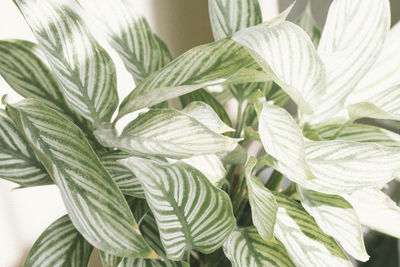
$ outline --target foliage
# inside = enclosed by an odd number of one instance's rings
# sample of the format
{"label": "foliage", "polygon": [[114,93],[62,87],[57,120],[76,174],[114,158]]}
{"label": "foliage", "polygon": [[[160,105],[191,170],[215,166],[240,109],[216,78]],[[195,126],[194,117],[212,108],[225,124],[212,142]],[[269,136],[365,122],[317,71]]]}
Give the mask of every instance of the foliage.
{"label": "foliage", "polygon": [[[99,249],[103,266],[340,266],[353,266],[348,255],[360,261],[369,260],[364,244],[362,225],[399,239],[400,208],[381,190],[385,184],[400,177],[400,136],[393,132],[357,121],[361,118],[400,120],[400,23],[391,29],[389,0],[333,0],[323,33],[316,26],[309,9],[294,23],[285,20],[290,8],[272,20],[263,21],[258,0],[208,0],[215,42],[195,47],[174,60],[163,41],[153,33],[145,18],[137,13],[128,0],[77,0],[78,5],[101,29],[110,45],[121,58],[137,86],[119,105],[114,62],[92,34],[79,12],[64,0],[14,0],[36,37],[38,44],[20,40],[0,40],[0,73],[13,89],[27,99],[11,104],[4,98],[5,110],[0,110],[0,177],[25,187],[53,184],[58,187],[68,213],[47,228],[32,247],[24,266],[86,266],[93,248]],[[237,120],[233,125],[223,106],[227,99],[213,93],[216,86],[238,102]],[[120,132],[116,129],[117,121],[134,111],[137,116]],[[283,107],[289,97],[298,105],[298,113],[295,117]],[[254,142],[260,150],[256,157],[248,156],[246,149]],[[174,106],[163,101],[172,99],[179,104]],[[273,169],[271,176],[264,173],[267,168]],[[284,179],[290,184],[285,188]]]}

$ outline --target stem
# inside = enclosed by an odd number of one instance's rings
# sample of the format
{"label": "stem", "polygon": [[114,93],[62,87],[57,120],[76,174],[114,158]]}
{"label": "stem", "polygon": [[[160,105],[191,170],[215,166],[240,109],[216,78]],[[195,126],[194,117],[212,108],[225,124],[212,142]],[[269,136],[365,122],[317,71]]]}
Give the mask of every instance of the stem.
{"label": "stem", "polygon": [[278,191],[282,183],[284,176],[280,173],[278,171],[274,170],[266,184],[266,187],[271,190],[274,191]]}
{"label": "stem", "polygon": [[187,250],[185,254],[185,261],[189,263],[190,264],[191,250]]}
{"label": "stem", "polygon": [[236,122],[236,127],[235,138],[239,138],[241,136],[241,132],[243,127],[242,108],[242,102],[239,102],[238,105],[237,117]]}

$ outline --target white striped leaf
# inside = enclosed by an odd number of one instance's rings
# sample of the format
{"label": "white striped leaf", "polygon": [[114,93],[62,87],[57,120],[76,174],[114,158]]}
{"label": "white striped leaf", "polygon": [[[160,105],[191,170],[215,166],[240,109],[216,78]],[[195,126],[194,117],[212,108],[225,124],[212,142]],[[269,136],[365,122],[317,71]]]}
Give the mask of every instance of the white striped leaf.
{"label": "white striped leaf", "polygon": [[254,58],[260,65],[272,78],[298,105],[301,110],[305,113],[311,113],[322,95],[326,90],[325,70],[324,66],[307,34],[298,26],[289,22],[283,22],[273,26],[256,26],[242,30],[234,35],[233,39],[247,48]]}
{"label": "white striped leaf", "polygon": [[341,266],[352,266],[350,261],[333,238],[325,234],[318,226],[313,218],[296,202],[287,198],[286,196],[279,194],[275,195],[279,206],[274,234],[276,238],[282,242],[286,249],[292,261],[298,266],[330,266],[334,267]]}
{"label": "white striped leaf", "polygon": [[309,117],[308,121],[312,123],[318,123],[328,118],[335,116],[338,111],[343,108],[346,97],[355,89],[357,85],[366,74],[376,61],[383,47],[383,45],[390,28],[390,7],[389,0],[336,0],[331,5],[322,35],[318,49],[320,55],[325,64],[327,72],[327,90],[323,99],[319,99],[319,105],[316,111],[317,116]]}
{"label": "white striped leaf", "polygon": [[125,258],[118,267],[190,267],[189,263],[183,262],[169,262],[167,263],[161,260],[138,259],[129,258]]}
{"label": "white striped leaf", "polygon": [[236,229],[233,231],[225,242],[223,247],[225,255],[231,262],[234,267],[256,267],[263,266],[290,267],[295,266],[290,259],[284,246],[278,241],[264,241],[259,235],[255,227],[250,227],[243,229]]}
{"label": "white striped leaf", "polygon": [[13,121],[9,117],[4,110],[0,109],[0,178],[19,184],[22,187],[26,187],[50,184],[54,183],[43,166],[37,158],[34,152],[25,138]]}
{"label": "white striped leaf", "polygon": [[109,121],[118,104],[118,98],[116,88],[116,77],[114,64],[109,56],[104,49],[99,46],[85,27],[80,17],[62,0],[50,0],[46,1],[38,0],[14,0],[21,11],[36,37],[42,50],[50,64],[51,68],[61,87],[64,96],[70,108],[95,124],[96,126]]}
{"label": "white striped leaf", "polygon": [[212,85],[222,84],[237,83],[253,81],[255,82],[268,80],[267,74],[253,69],[254,61],[245,49],[238,44],[231,40],[225,39],[216,42],[196,47],[185,53],[158,71],[150,75],[137,86],[124,100],[121,104],[118,117],[121,117],[129,113],[143,108],[152,106],[166,100],[189,93],[195,90]]}
{"label": "white striped leaf", "polygon": [[127,69],[132,75],[136,83],[138,83],[145,78],[165,65],[170,62],[171,58],[170,52],[162,40],[153,33],[146,19],[141,15],[136,13],[132,1],[126,0],[115,0],[111,1],[97,0],[77,0],[89,14],[93,17],[97,23],[105,32],[111,45],[117,52],[123,61]]}
{"label": "white striped leaf", "polygon": [[362,224],[375,230],[400,239],[400,207],[385,194],[377,188],[364,188],[349,194],[344,194],[342,195],[354,208]]}
{"label": "white striped leaf", "polygon": [[61,111],[69,111],[58,85],[53,75],[43,60],[44,56],[37,45],[28,41],[22,40],[0,40],[0,74],[11,87],[20,95],[27,98],[35,98],[45,102],[52,107]]}
{"label": "white striped leaf", "polygon": [[29,99],[14,105],[7,105],[7,109],[13,119],[20,127],[49,173],[58,187],[71,220],[76,228],[84,237],[89,242],[94,246],[105,252],[120,256],[141,257],[154,257],[153,253],[139,233],[136,223],[127,203],[117,185],[110,176],[87,141],[84,135],[78,127],[54,110],[35,100]]}
{"label": "white striped leaf", "polygon": [[261,10],[259,5],[258,0],[211,0],[208,2],[209,8],[210,18],[212,29],[214,35],[214,39],[217,40],[232,36],[236,32],[242,29],[250,27],[262,23],[262,17]]}
{"label": "white striped leaf", "polygon": [[213,186],[201,172],[190,166],[180,162],[173,164],[162,164],[152,161],[133,157],[122,162],[133,171],[141,182],[145,192],[146,198],[157,222],[162,243],[169,258],[173,260],[180,260],[187,250],[196,249],[201,252],[207,254],[212,252],[221,246],[234,227],[235,221],[230,200],[227,194],[221,190]]}
{"label": "white striped leaf", "polygon": [[264,185],[257,177],[252,175],[253,168],[254,168],[257,162],[256,158],[251,157],[248,162],[246,168],[246,180],[250,205],[252,213],[252,219],[253,223],[262,239],[269,241],[273,238],[273,232],[278,206],[274,196]]}
{"label": "white striped leaf", "polygon": [[78,267],[87,266],[93,248],[81,235],[75,228],[68,216],[65,215],[54,222],[44,231],[36,241],[30,251],[24,263],[24,266],[29,267],[42,267],[65,266]]}
{"label": "white striped leaf", "polygon": [[315,47],[318,47],[320,41],[321,35],[321,31],[313,17],[311,10],[311,2],[308,2],[308,4],[305,10],[299,17],[296,21],[297,26],[298,25],[308,34],[312,41]]}
{"label": "white striped leaf", "polygon": [[293,179],[297,182],[313,178],[313,175],[309,169],[305,159],[305,149],[304,138],[300,129],[289,113],[284,109],[274,105],[264,102],[262,110],[259,119],[259,132],[261,140],[266,152],[277,160],[278,167],[277,168],[290,179]]}
{"label": "white striped leaf", "polygon": [[100,156],[101,161],[103,165],[118,186],[123,194],[131,196],[140,198],[144,198],[144,194],[143,190],[139,181],[131,171],[117,161],[129,157],[129,154],[119,151],[115,150],[115,151],[106,152]]}
{"label": "white striped leaf", "polygon": [[126,126],[120,136],[110,136],[108,130],[102,131],[98,130],[96,134],[103,143],[111,147],[116,147],[124,151],[135,154],[162,156],[173,158],[182,158],[205,154],[211,154],[226,150],[237,142],[237,139],[232,139],[214,132],[196,119],[180,111],[169,109],[153,109],[140,115],[134,120]]}
{"label": "white striped leaf", "polygon": [[117,267],[122,260],[122,258],[111,254],[100,251],[99,252],[99,253],[102,265],[104,266],[102,267]]}
{"label": "white striped leaf", "polygon": [[359,219],[353,207],[343,198],[337,195],[328,195],[298,187],[298,192],[303,206],[308,213],[313,216],[316,222],[323,232],[335,238],[341,245],[345,251],[358,260],[364,262],[368,260],[369,258],[365,248],[363,236]]}

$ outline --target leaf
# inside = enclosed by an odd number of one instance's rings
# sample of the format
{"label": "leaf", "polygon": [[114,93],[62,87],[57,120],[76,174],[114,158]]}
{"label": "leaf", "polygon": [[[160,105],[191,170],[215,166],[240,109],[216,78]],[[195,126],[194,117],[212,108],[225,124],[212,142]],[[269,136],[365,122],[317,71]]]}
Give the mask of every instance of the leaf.
{"label": "leaf", "polygon": [[246,266],[250,267],[263,266],[277,266],[282,267],[291,266],[295,266],[289,257],[283,245],[278,241],[264,241],[259,235],[255,227],[250,227],[242,229],[235,229],[230,235],[224,244],[223,248],[226,256],[231,262],[234,267],[239,267]]}
{"label": "leaf", "polygon": [[341,266],[352,266],[350,261],[338,245],[333,238],[323,233],[314,220],[299,204],[281,194],[276,194],[275,196],[279,206],[274,234],[277,239],[282,242],[295,266],[330,266],[334,267]]}
{"label": "leaf", "polygon": [[303,206],[308,213],[313,216],[316,222],[323,232],[335,238],[341,245],[345,251],[358,260],[363,262],[367,261],[369,257],[366,251],[360,222],[356,213],[352,206],[343,198],[337,195],[328,195],[298,187],[298,192]]}
{"label": "leaf", "polygon": [[34,147],[35,151],[58,187],[70,218],[76,228],[88,242],[102,251],[119,256],[142,257],[153,257],[152,252],[139,233],[133,216],[121,192],[104,167],[78,127],[54,110],[35,100],[29,99],[12,106],[7,104],[7,110],[13,119],[23,131],[30,144]]}
{"label": "leaf", "polygon": [[280,172],[284,173],[289,179],[293,179],[297,182],[310,179],[314,177],[309,168],[306,162],[305,153],[305,147],[304,138],[300,129],[294,120],[288,112],[282,108],[270,104],[266,102],[263,105],[262,111],[259,117],[259,132],[261,140],[266,152],[277,160],[277,164],[279,165]]}
{"label": "leaf", "polygon": [[153,109],[139,116],[127,125],[119,137],[110,135],[107,130],[103,131],[98,130],[96,134],[101,141],[106,145],[112,147],[116,147],[124,151],[135,154],[162,156],[173,158],[182,158],[205,154],[211,154],[222,151],[227,149],[236,143],[238,139],[232,139],[216,133],[204,125],[196,119],[180,111],[169,109]]}
{"label": "leaf", "polygon": [[315,47],[318,47],[321,36],[321,31],[314,19],[311,10],[311,2],[308,2],[307,6],[305,10],[299,17],[296,21],[296,24],[302,28],[308,35],[311,39]]}
{"label": "leaf", "polygon": [[80,234],[75,228],[68,216],[65,215],[54,222],[44,231],[36,241],[30,251],[24,263],[24,266],[28,267],[38,266],[42,267],[65,266],[78,267],[83,266],[87,266],[93,248]]}
{"label": "leaf", "polygon": [[144,194],[143,190],[139,181],[131,171],[117,161],[129,157],[129,154],[116,150],[114,151],[107,152],[100,156],[101,161],[103,165],[107,171],[121,190],[123,194],[133,196],[133,197],[144,198]]}
{"label": "leaf", "polygon": [[171,55],[165,43],[157,36],[153,33],[147,21],[144,16],[137,14],[133,5],[130,1],[120,0],[107,1],[99,0],[78,0],[85,10],[94,18],[98,25],[101,25],[108,38],[110,44],[117,52],[123,61],[127,69],[133,76],[136,83],[138,83],[148,76],[162,67],[171,61]]}
{"label": "leaf", "polygon": [[21,11],[36,37],[42,50],[50,64],[51,68],[61,87],[62,92],[70,108],[87,119],[92,122],[97,126],[110,120],[118,104],[118,98],[116,88],[116,77],[114,64],[109,56],[104,49],[99,46],[88,31],[79,16],[61,0],[42,1],[40,0],[16,0],[14,1]]}
{"label": "leaf", "polygon": [[254,61],[243,47],[233,41],[226,39],[216,42],[196,47],[185,53],[158,71],[150,75],[144,80],[125,98],[120,107],[118,118],[145,107],[150,107],[163,101],[189,93],[198,89],[213,85],[245,82],[252,81],[263,81],[268,79],[265,73],[246,67],[254,65]]}
{"label": "leaf", "polygon": [[199,89],[188,94],[181,96],[180,99],[183,106],[184,107],[185,107],[190,103],[196,101],[200,101],[205,103],[211,107],[222,121],[231,128],[232,124],[232,123],[225,109],[215,98],[215,97],[204,89]]}
{"label": "leaf", "polygon": [[314,107],[322,95],[325,91],[325,70],[324,66],[308,36],[301,28],[294,24],[289,22],[283,22],[273,26],[256,26],[240,31],[233,36],[233,40],[243,45],[260,65],[271,77],[297,104],[304,113],[312,113]]}
{"label": "leaf", "polygon": [[53,182],[43,166],[37,158],[34,152],[21,132],[19,131],[14,123],[4,110],[0,109],[0,178],[19,184],[22,187],[26,187],[52,184]]}
{"label": "leaf", "polygon": [[219,154],[220,159],[221,159],[223,164],[237,164],[242,165],[246,163],[248,157],[247,150],[242,146],[238,144],[232,149],[233,150],[223,152]]}
{"label": "leaf", "polygon": [[208,254],[220,247],[235,226],[235,221],[230,200],[226,193],[212,185],[202,173],[186,164],[182,163],[176,163],[171,165],[158,163],[153,161],[133,157],[122,161],[122,163],[132,170],[140,180],[145,191],[146,198],[157,222],[162,242],[169,259],[176,260],[181,259],[186,250],[196,249],[201,252]]}
{"label": "leaf", "polygon": [[278,206],[274,196],[264,185],[257,177],[252,175],[253,168],[254,168],[257,162],[256,158],[251,157],[248,162],[246,168],[246,180],[248,191],[250,205],[252,213],[252,221],[256,228],[262,239],[269,241],[273,238],[273,232]]}
{"label": "leaf", "polygon": [[339,0],[333,2],[330,7],[327,19],[318,49],[318,52],[326,66],[327,80],[327,88],[326,93],[323,98],[319,99],[319,104],[316,111],[317,115],[304,119],[313,124],[319,123],[328,118],[334,117],[343,108],[346,97],[351,93],[377,60],[385,40],[390,28],[390,5],[388,0]]}
{"label": "leaf", "polygon": [[53,75],[46,64],[43,60],[44,56],[37,45],[28,41],[20,40],[0,40],[0,74],[5,80],[17,93],[26,98],[34,98],[42,101],[54,108],[60,111],[68,112],[69,110],[65,102],[58,85]]}
{"label": "leaf", "polygon": [[190,267],[189,263],[183,262],[169,263],[169,265],[164,262],[160,260],[139,259],[128,258],[124,258],[119,267],[170,267],[168,266],[177,267]]}
{"label": "leaf", "polygon": [[378,189],[374,188],[364,188],[349,194],[344,194],[342,195],[354,208],[362,224],[376,230],[396,238],[400,238],[400,228],[398,227],[400,223],[400,208],[385,194]]}
{"label": "leaf", "polygon": [[208,2],[209,6],[209,9],[211,25],[215,40],[219,40],[231,36],[236,32],[242,29],[250,27],[262,23],[262,17],[261,10],[259,5],[258,0],[235,0],[231,1],[221,0],[212,0]]}
{"label": "leaf", "polygon": [[102,265],[104,266],[102,267],[117,267],[122,260],[122,258],[117,256],[100,251],[99,252],[99,253]]}

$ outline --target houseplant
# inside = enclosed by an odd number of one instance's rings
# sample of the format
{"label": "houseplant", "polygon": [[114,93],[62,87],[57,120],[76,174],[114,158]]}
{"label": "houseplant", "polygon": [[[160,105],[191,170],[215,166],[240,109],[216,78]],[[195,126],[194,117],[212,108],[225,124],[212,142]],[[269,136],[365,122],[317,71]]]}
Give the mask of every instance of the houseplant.
{"label": "houseplant", "polygon": [[[400,209],[379,189],[386,183],[397,178],[400,167],[399,135],[384,129],[354,122],[360,117],[398,120],[400,70],[397,49],[400,45],[398,25],[390,29],[390,6],[387,0],[334,0],[322,36],[307,11],[297,22],[303,29],[285,20],[290,8],[272,20],[263,22],[257,0],[209,0],[210,17],[216,42],[193,48],[173,61],[166,46],[151,30],[144,18],[136,14],[128,1],[78,0],[80,8],[98,24],[111,46],[120,55],[137,86],[119,105],[116,89],[116,72],[112,60],[88,30],[82,17],[63,0],[14,0],[37,38],[38,45],[22,40],[0,40],[0,73],[9,84],[26,99],[18,103],[9,103],[3,98],[7,109],[1,111],[0,129],[1,137],[0,177],[27,187],[54,183],[59,189],[68,213],[48,227],[33,246],[25,262],[25,266],[86,266],[93,248],[99,249],[104,266],[268,266],[352,266],[346,253],[361,261],[368,260],[360,227],[364,225],[399,238]],[[236,123],[232,123],[221,103],[232,96],[239,102]],[[138,114],[120,133],[115,126],[120,119],[134,111]],[[300,110],[296,119],[282,107],[290,97]],[[261,143],[264,149],[254,157],[247,155],[246,147],[251,142]],[[274,170],[264,183],[261,179],[267,167]],[[180,100],[173,108],[167,101],[172,99]],[[286,188],[282,182],[285,176],[291,182]]]}

